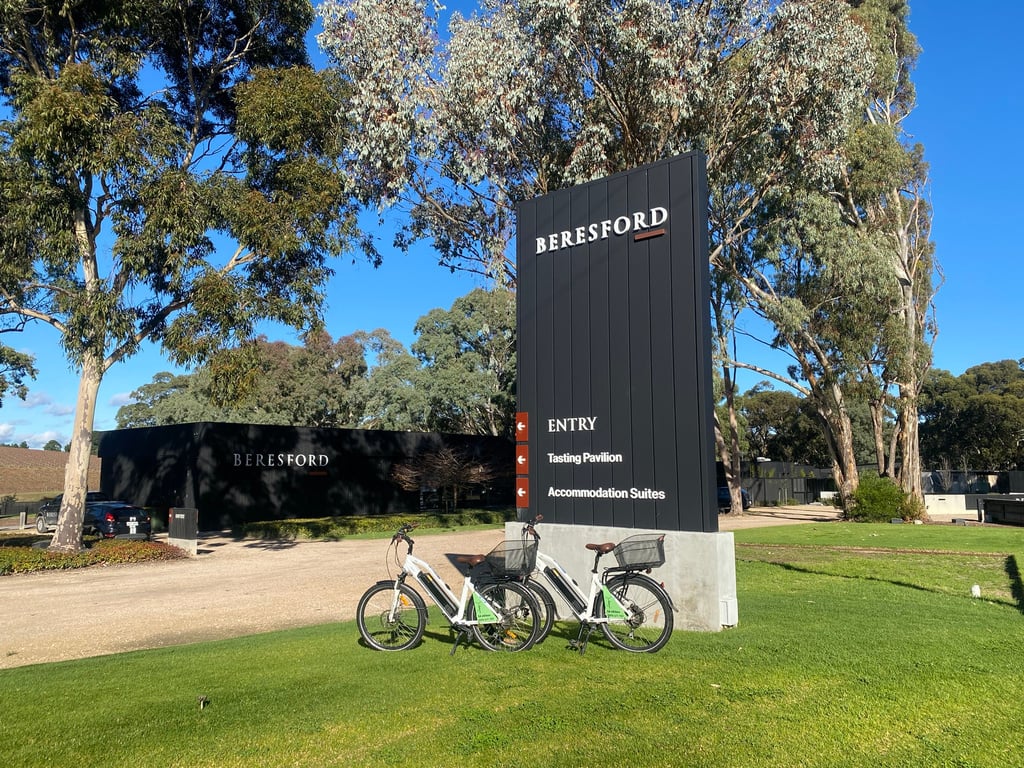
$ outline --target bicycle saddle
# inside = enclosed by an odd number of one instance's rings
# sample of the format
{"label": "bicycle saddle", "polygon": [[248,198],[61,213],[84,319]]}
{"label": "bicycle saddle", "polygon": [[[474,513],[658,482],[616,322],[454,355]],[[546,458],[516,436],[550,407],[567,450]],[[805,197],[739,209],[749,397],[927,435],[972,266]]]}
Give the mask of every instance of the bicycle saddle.
{"label": "bicycle saddle", "polygon": [[584,546],[588,549],[595,551],[603,555],[612,551],[616,547],[616,543],[607,543],[599,544],[589,543]]}
{"label": "bicycle saddle", "polygon": [[472,568],[486,560],[486,556],[481,554],[476,555],[459,555],[455,556],[455,561],[459,563],[468,565]]}

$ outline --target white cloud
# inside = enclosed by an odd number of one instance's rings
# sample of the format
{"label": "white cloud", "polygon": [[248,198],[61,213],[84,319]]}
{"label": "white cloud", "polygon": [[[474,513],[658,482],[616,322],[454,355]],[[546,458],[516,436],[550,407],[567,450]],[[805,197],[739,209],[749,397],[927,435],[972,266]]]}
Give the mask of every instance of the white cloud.
{"label": "white cloud", "polygon": [[60,417],[69,415],[75,413],[75,407],[71,405],[54,403],[45,408],[45,412],[50,415],[58,416]]}
{"label": "white cloud", "polygon": [[134,399],[129,391],[124,393],[119,393],[114,395],[108,400],[108,404],[113,407],[120,407],[130,402],[134,402]]}
{"label": "white cloud", "polygon": [[20,407],[25,408],[43,408],[50,405],[53,402],[51,396],[44,392],[29,391],[25,399],[19,402]]}
{"label": "white cloud", "polygon": [[12,442],[11,437],[15,431],[14,425],[9,423],[0,423],[0,442],[7,443]]}
{"label": "white cloud", "polygon": [[48,415],[59,417],[64,417],[74,413],[75,406],[62,402],[58,402],[49,394],[45,392],[29,392],[25,399],[19,402],[20,407],[27,409],[38,409]]}
{"label": "white cloud", "polygon": [[28,443],[31,448],[40,449],[52,440],[56,440],[63,447],[68,441],[66,437],[61,433],[55,430],[46,430],[39,433],[31,434],[27,436],[21,436],[24,441]]}

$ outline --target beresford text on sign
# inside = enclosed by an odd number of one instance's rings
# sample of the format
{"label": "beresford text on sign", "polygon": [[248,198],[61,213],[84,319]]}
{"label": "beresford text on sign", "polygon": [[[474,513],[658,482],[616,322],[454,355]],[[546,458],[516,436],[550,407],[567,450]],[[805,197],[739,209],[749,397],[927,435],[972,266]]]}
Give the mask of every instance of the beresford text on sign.
{"label": "beresford text on sign", "polygon": [[329,458],[326,454],[282,453],[233,453],[234,467],[326,467],[329,463]]}
{"label": "beresford text on sign", "polygon": [[622,236],[632,231],[639,232],[658,227],[667,221],[669,214],[666,208],[657,206],[645,211],[637,211],[630,214],[600,221],[535,238],[537,255],[607,239],[613,235]]}

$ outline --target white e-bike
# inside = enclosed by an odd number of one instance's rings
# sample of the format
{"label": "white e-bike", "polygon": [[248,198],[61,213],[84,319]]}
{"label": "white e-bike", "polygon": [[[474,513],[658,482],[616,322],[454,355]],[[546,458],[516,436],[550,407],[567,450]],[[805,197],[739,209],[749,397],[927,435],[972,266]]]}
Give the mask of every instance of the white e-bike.
{"label": "white e-bike", "polygon": [[[533,594],[519,582],[503,577],[534,570],[537,542],[503,542],[488,554],[455,556],[454,561],[467,568],[461,594],[457,596],[429,564],[413,555],[414,540],[407,535],[416,525],[403,524],[393,536],[389,547],[400,570],[396,578],[378,582],[365,592],[357,606],[357,622],[361,637],[372,648],[384,651],[398,651],[412,648],[422,640],[428,618],[426,605],[420,594],[407,583],[410,579],[419,585],[447,618],[457,635],[451,653],[455,652],[460,641],[471,633],[483,647],[492,650],[519,651],[532,647],[538,636],[541,611]],[[498,578],[479,585],[474,582],[471,572],[479,566]],[[399,562],[398,545],[404,541],[408,548],[403,561]]]}
{"label": "white e-bike", "polygon": [[[556,612],[555,600],[545,583],[563,599],[581,625],[577,638],[570,641],[570,647],[584,654],[591,633],[598,627],[614,647],[631,652],[657,652],[669,641],[674,624],[672,599],[662,585],[643,573],[664,564],[664,534],[639,534],[615,543],[585,544],[587,549],[596,553],[587,592],[551,557],[539,551],[536,556],[537,565],[535,573],[520,578],[520,582],[533,592],[542,611],[540,631],[536,643],[541,641],[551,632]],[[535,526],[543,519],[540,514],[524,524],[523,537],[532,536],[535,544],[540,538]],[[599,568],[601,556],[614,553],[617,565]],[[515,577],[506,575],[501,582]]]}

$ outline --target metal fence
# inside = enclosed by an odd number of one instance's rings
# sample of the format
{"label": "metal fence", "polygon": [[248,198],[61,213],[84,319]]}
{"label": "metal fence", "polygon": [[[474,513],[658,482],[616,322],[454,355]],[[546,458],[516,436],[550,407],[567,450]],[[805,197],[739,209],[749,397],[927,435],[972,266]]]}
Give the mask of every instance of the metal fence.
{"label": "metal fence", "polygon": [[6,526],[30,526],[34,524],[37,511],[43,500],[29,501],[20,501],[8,499],[0,499],[0,520]]}

